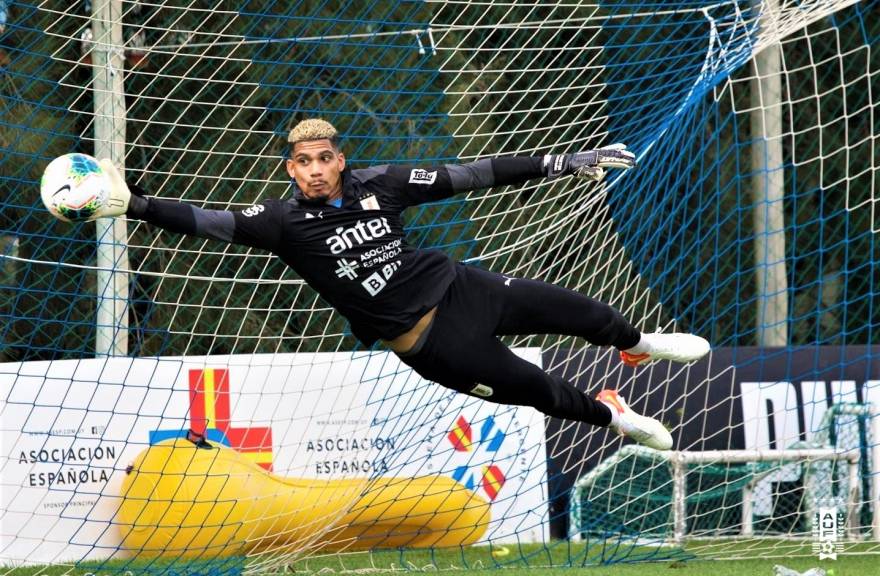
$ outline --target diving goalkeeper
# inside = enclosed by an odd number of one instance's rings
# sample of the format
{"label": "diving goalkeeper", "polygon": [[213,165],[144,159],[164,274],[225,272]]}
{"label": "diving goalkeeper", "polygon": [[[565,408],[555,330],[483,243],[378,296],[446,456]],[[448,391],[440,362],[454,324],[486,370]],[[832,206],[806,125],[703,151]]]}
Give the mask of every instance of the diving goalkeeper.
{"label": "diving goalkeeper", "polygon": [[98,216],[128,215],[171,231],[268,250],[285,262],[349,321],[354,335],[368,347],[380,340],[420,376],[457,391],[497,403],[532,406],[548,415],[608,427],[656,449],[669,449],[673,437],[657,420],[635,413],[615,391],[603,390],[595,399],[579,391],[572,384],[518,357],[498,338],[505,335],[558,334],[582,337],[596,346],[616,346],[624,363],[635,365],[660,359],[687,362],[703,357],[711,348],[706,340],[690,334],[642,334],[613,307],[571,290],[535,280],[506,276],[453,261],[442,251],[417,249],[407,244],[400,213],[408,207],[445,198],[468,191],[521,183],[534,179],[572,176],[599,181],[607,168],[633,168],[635,156],[620,145],[572,154],[486,158],[469,163],[419,167],[395,165],[348,169],[336,129],[325,120],[311,119],[299,123],[289,134],[290,156],[285,165],[294,182],[292,196],[284,200],[266,200],[240,211],[205,210],[188,204],[145,196],[142,190],[127,185],[109,160],[100,161],[113,181],[113,194],[123,205]]}

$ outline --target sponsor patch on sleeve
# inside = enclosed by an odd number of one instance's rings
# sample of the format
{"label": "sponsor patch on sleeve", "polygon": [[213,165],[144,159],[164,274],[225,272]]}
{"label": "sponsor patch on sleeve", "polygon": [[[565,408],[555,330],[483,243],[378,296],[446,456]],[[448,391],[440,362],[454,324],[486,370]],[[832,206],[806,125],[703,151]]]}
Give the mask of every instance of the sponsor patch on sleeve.
{"label": "sponsor patch on sleeve", "polygon": [[379,210],[380,206],[375,196],[371,195],[360,200],[360,204],[363,209],[368,210]]}
{"label": "sponsor patch on sleeve", "polygon": [[492,396],[493,392],[493,388],[486,385],[480,383],[476,383],[474,387],[470,391],[471,394],[479,396],[484,398],[488,398]]}
{"label": "sponsor patch on sleeve", "polygon": [[430,172],[423,169],[413,169],[410,174],[409,183],[427,185],[431,185],[435,182],[437,175],[437,171],[432,171]]}
{"label": "sponsor patch on sleeve", "polygon": [[241,213],[246,217],[252,217],[257,215],[261,213],[266,209],[262,204],[257,204],[245,209]]}

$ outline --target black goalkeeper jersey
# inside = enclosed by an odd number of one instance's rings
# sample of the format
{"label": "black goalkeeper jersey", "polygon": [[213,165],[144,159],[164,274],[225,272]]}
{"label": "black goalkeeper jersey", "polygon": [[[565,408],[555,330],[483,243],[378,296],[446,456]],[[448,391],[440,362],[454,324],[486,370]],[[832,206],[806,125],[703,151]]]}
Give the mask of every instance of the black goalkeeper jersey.
{"label": "black goalkeeper jersey", "polygon": [[454,263],[442,251],[413,248],[406,241],[401,214],[408,206],[439,200],[465,191],[521,182],[544,175],[541,157],[508,157],[482,160],[467,164],[421,168],[409,166],[383,166],[343,171],[342,198],[339,206],[307,200],[296,186],[292,198],[285,200],[269,199],[237,212],[199,209],[188,204],[152,198],[131,205],[127,214],[170,230],[268,250],[277,255],[349,321],[354,335],[367,346],[379,339],[390,340],[408,331],[421,317],[438,303],[454,277]]}

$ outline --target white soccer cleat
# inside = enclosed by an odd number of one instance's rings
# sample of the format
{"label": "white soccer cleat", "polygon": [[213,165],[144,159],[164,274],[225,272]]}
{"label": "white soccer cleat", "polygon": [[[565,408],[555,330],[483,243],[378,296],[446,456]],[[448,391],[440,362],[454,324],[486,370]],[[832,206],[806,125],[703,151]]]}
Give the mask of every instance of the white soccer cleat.
{"label": "white soccer cleat", "polygon": [[626,436],[643,445],[659,450],[669,450],[673,444],[673,438],[667,429],[656,419],[640,415],[635,412],[626,404],[625,399],[618,395],[616,390],[604,389],[595,398],[617,413],[615,420],[609,427],[620,434]]}
{"label": "white soccer cleat", "polygon": [[619,352],[623,364],[633,367],[658,360],[667,360],[685,363],[700,359],[710,351],[711,347],[708,341],[701,337],[692,334],[682,333],[652,333],[643,335],[639,345],[649,348],[646,353],[632,353],[624,351]]}

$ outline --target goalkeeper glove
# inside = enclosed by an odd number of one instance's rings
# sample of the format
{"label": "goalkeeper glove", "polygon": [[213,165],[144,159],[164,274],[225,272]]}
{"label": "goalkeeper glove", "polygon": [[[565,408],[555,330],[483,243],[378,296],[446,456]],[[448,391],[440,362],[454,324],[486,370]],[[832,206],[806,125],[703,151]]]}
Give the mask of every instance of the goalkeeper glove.
{"label": "goalkeeper glove", "polygon": [[129,186],[125,181],[111,160],[106,158],[98,161],[106,173],[110,182],[110,201],[105,209],[101,210],[97,217],[114,217],[128,213],[129,216],[138,217],[145,211],[147,202],[141,189],[135,186]]}
{"label": "goalkeeper glove", "polygon": [[548,155],[544,156],[542,166],[546,176],[552,178],[569,175],[598,182],[602,180],[605,174],[605,168],[615,168],[628,169],[635,166],[635,155],[626,149],[626,144],[614,144],[597,149],[570,154]]}
{"label": "goalkeeper glove", "polygon": [[107,203],[99,209],[95,216],[96,218],[111,217],[115,217],[125,214],[128,208],[131,196],[129,189],[116,167],[110,159],[105,158],[97,161],[106,174],[110,185],[110,193]]}

